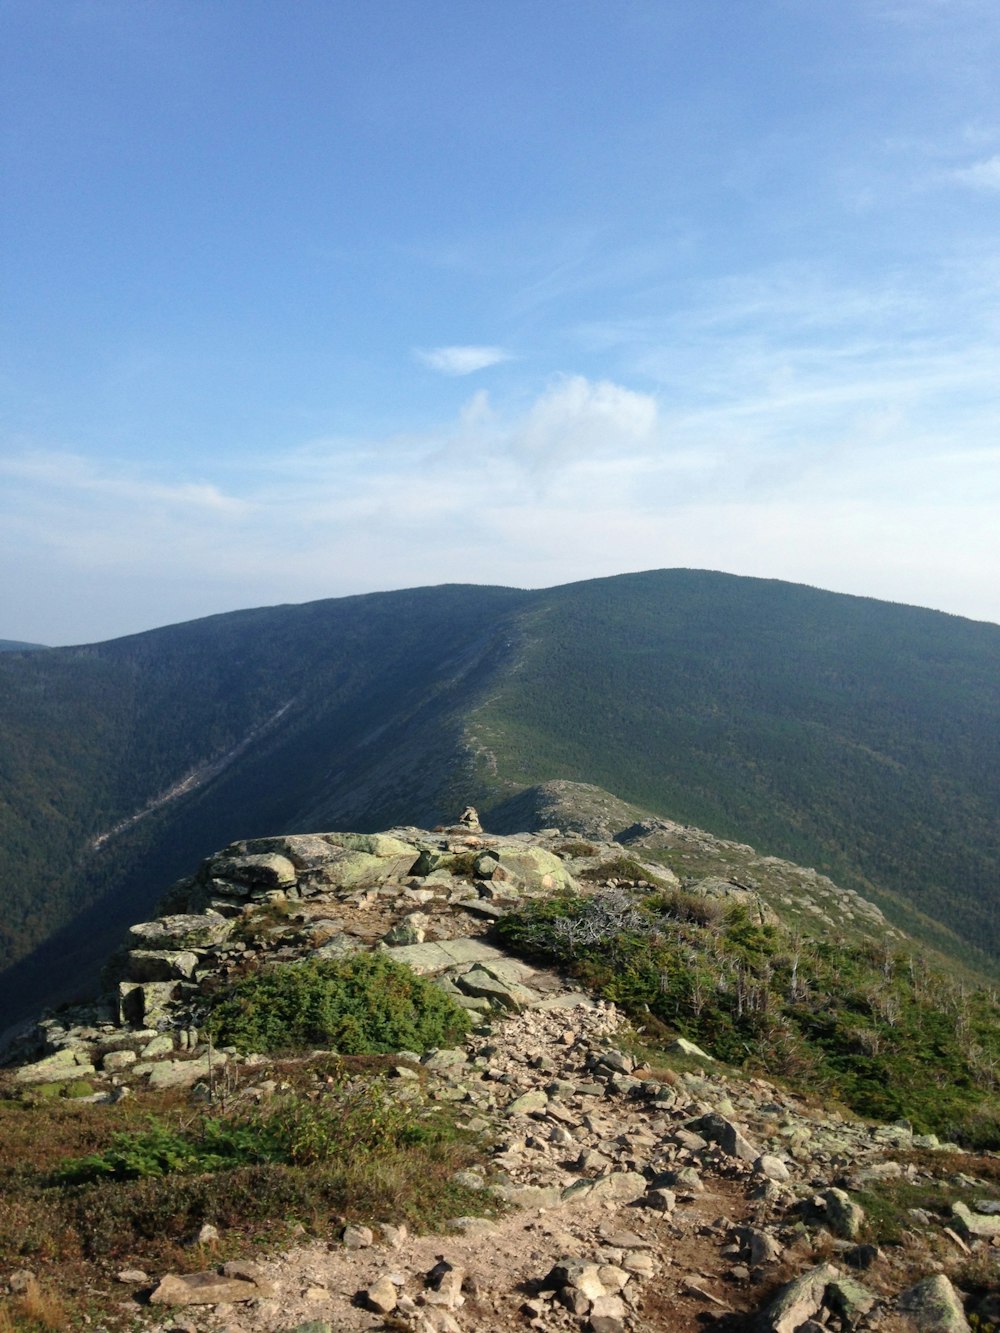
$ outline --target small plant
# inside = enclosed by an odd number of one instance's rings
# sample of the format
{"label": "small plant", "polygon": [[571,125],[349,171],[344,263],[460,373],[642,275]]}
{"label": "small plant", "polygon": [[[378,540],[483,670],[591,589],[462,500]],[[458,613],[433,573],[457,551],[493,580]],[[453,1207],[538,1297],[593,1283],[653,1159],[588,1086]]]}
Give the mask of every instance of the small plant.
{"label": "small plant", "polygon": [[636,883],[645,883],[664,888],[668,887],[637,860],[632,857],[624,855],[585,869],[580,874],[579,879],[594,881],[605,881],[611,879]]}
{"label": "small plant", "polygon": [[405,1049],[418,1051],[454,1044],[469,1028],[465,1011],[440,988],[380,953],[364,953],[340,960],[270,965],[237,983],[231,992],[214,1001],[206,1025],[217,1045],[233,1045],[244,1051],[289,1052],[328,1047],[342,1054],[388,1053]]}
{"label": "small plant", "polygon": [[594,856],[598,851],[597,847],[587,841],[570,841],[553,848],[557,855],[572,858],[582,858]]}
{"label": "small plant", "polygon": [[391,1096],[380,1079],[352,1083],[343,1077],[317,1101],[291,1096],[267,1108],[201,1121],[196,1130],[173,1128],[153,1118],[144,1130],[118,1132],[104,1151],[63,1162],[52,1174],[53,1183],[73,1185],[110,1179],[121,1181],[213,1172],[240,1166],[279,1163],[294,1166],[314,1166],[336,1158],[385,1155],[401,1147],[435,1143],[456,1136],[450,1121],[423,1113]]}

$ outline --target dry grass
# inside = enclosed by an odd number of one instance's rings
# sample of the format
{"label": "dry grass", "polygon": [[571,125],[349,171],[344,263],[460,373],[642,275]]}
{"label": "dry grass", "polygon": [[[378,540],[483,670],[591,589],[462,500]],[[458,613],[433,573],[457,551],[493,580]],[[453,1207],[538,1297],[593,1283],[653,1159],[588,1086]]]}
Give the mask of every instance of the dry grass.
{"label": "dry grass", "polygon": [[32,1276],[22,1293],[9,1297],[0,1303],[0,1333],[33,1333],[44,1330],[48,1333],[56,1333],[69,1327],[70,1317],[64,1302],[57,1296],[46,1290]]}
{"label": "dry grass", "polygon": [[[39,1288],[0,1299],[0,1333],[47,1333],[78,1325],[86,1310],[111,1328],[115,1298],[108,1279],[109,1265],[184,1271],[288,1243],[296,1233],[328,1234],[331,1225],[353,1220],[370,1224],[404,1221],[416,1232],[440,1225],[446,1218],[483,1208],[485,1199],[453,1184],[452,1174],[482,1158],[480,1142],[448,1128],[450,1112],[442,1106],[441,1132],[416,1109],[417,1137],[376,1137],[366,1153],[340,1152],[332,1139],[319,1160],[303,1166],[273,1161],[196,1172],[77,1183],[60,1182],[53,1172],[66,1161],[105,1152],[114,1134],[144,1135],[152,1117],[175,1132],[196,1135],[207,1109],[190,1101],[187,1091],[145,1092],[114,1106],[34,1098],[30,1092],[0,1099],[0,1249],[8,1269],[43,1270],[59,1301]],[[282,1096],[320,1107],[366,1085],[399,1061],[387,1056],[325,1057],[276,1061],[266,1072],[285,1091]],[[255,1112],[236,1078],[223,1105],[218,1103],[208,1112],[216,1120]],[[222,1234],[217,1248],[209,1255],[190,1244],[204,1222],[215,1224]],[[243,1081],[258,1084],[263,1076],[258,1067]]]}

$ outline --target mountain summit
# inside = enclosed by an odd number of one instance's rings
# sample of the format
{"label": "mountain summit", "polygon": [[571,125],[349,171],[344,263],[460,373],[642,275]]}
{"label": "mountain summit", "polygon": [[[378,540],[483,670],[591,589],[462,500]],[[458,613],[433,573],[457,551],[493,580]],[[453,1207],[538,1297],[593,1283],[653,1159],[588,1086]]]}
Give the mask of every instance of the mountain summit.
{"label": "mountain summit", "polygon": [[183,873],[202,850],[265,831],[347,827],[367,831],[403,823],[429,826],[471,800],[497,830],[523,825],[526,806],[552,799],[552,782],[573,782],[614,792],[636,818],[663,816],[805,863],[872,898],[898,923],[940,947],[986,963],[1000,951],[997,905],[1000,853],[995,833],[1000,805],[1000,628],[947,615],[783,583],[700,571],[667,569],[535,591],[454,585],[236,612],[90,646],[0,655],[0,735],[5,773],[0,819],[0,872],[5,886],[0,1007],[9,1019],[83,986],[126,925],[151,907],[163,884]]}

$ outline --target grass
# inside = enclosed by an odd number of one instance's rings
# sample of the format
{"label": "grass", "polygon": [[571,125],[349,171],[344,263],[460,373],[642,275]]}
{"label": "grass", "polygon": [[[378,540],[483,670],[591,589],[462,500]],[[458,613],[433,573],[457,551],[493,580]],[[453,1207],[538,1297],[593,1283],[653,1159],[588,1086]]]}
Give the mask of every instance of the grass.
{"label": "grass", "polygon": [[[456,1184],[452,1175],[481,1159],[479,1139],[457,1128],[451,1108],[397,1097],[396,1086],[412,1097],[413,1082],[396,1084],[385,1076],[390,1062],[379,1056],[325,1058],[276,1063],[267,1073],[286,1090],[257,1105],[233,1088],[230,1103],[208,1115],[179,1092],[143,1093],[143,1100],[98,1106],[9,1097],[0,1101],[0,1249],[10,1269],[45,1270],[46,1286],[62,1293],[67,1319],[75,1323],[96,1300],[102,1307],[101,1322],[123,1293],[109,1282],[108,1272],[128,1265],[152,1272],[197,1270],[209,1263],[285,1244],[304,1235],[327,1236],[348,1220],[372,1225],[405,1222],[416,1232],[440,1227],[450,1217],[489,1209],[489,1197]],[[28,1301],[13,1297],[0,1305],[0,1331],[64,1328],[58,1305],[41,1295]],[[205,1222],[218,1227],[221,1239],[210,1255],[190,1243]]]}
{"label": "grass", "polygon": [[0,1302],[0,1333],[56,1333],[70,1326],[70,1317],[65,1303],[62,1299],[33,1280],[24,1292],[12,1296],[6,1301]]}
{"label": "grass", "polygon": [[[870,1183],[865,1189],[851,1192],[866,1214],[866,1238],[880,1244],[899,1244],[914,1225],[908,1210],[919,1209],[938,1216],[943,1223],[949,1220],[953,1203],[962,1202],[971,1205],[988,1191],[995,1192],[1000,1185],[1000,1158],[990,1155],[922,1150],[892,1151],[886,1157],[916,1171],[916,1178],[896,1177]],[[969,1178],[985,1181],[986,1185],[969,1185]]]}

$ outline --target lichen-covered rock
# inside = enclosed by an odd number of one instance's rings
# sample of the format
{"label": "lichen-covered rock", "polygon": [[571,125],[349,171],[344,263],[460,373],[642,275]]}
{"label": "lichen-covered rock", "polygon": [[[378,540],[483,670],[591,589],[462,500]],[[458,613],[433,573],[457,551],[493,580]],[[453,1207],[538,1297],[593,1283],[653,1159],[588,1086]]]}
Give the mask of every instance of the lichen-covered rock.
{"label": "lichen-covered rock", "polygon": [[823,1224],[834,1236],[848,1240],[858,1240],[866,1216],[861,1206],[854,1202],[844,1190],[837,1188],[829,1188],[820,1192],[817,1198],[817,1213]]}
{"label": "lichen-covered rock", "polygon": [[224,943],[234,929],[234,921],[215,913],[198,914],[172,914],[147,922],[132,925],[129,929],[130,944],[135,948],[159,950],[189,950],[209,948]]}
{"label": "lichen-covered rock", "polygon": [[688,1128],[695,1130],[710,1142],[718,1145],[726,1154],[752,1164],[760,1155],[759,1149],[754,1146],[738,1126],[723,1115],[713,1112],[703,1116],[689,1124]]}
{"label": "lichen-covered rock", "polygon": [[58,1051],[38,1061],[23,1065],[16,1070],[14,1077],[18,1082],[27,1084],[40,1083],[53,1083],[88,1077],[96,1072],[87,1052],[81,1049],[67,1048]]}
{"label": "lichen-covered rock", "polygon": [[364,853],[382,860],[391,860],[414,857],[415,849],[412,844],[390,835],[382,833],[363,834],[353,833],[329,833],[322,836],[330,843],[350,851]]}
{"label": "lichen-covered rock", "polygon": [[506,843],[500,847],[497,865],[492,871],[495,880],[498,872],[506,872],[520,883],[526,893],[536,894],[571,890],[577,888],[576,883],[562,860],[544,848],[532,846],[517,847]]}
{"label": "lichen-covered rock", "polygon": [[169,1023],[171,1007],[177,993],[177,981],[153,981],[144,983],[124,982],[119,983],[119,1021],[123,1026],[156,1027],[160,1022]]}
{"label": "lichen-covered rock", "polygon": [[939,1273],[924,1279],[902,1293],[898,1302],[901,1312],[907,1316],[921,1333],[969,1333],[969,1326],[959,1295],[946,1275]]}
{"label": "lichen-covered rock", "polygon": [[726,906],[740,906],[746,908],[754,925],[779,925],[780,919],[776,912],[752,889],[715,876],[709,876],[685,888],[685,892],[707,899],[717,901]]}
{"label": "lichen-covered rock", "polygon": [[209,864],[210,877],[223,881],[229,881],[252,888],[273,889],[286,889],[296,884],[296,869],[292,862],[286,857],[273,852],[262,853],[224,854],[211,860]]}
{"label": "lichen-covered rock", "polygon": [[1000,1216],[991,1216],[974,1212],[961,1202],[957,1202],[952,1205],[952,1217],[954,1229],[965,1239],[985,1239],[990,1240],[995,1237],[1000,1237]]}
{"label": "lichen-covered rock", "polygon": [[583,1199],[595,1197],[608,1199],[623,1203],[634,1202],[645,1195],[648,1183],[643,1175],[637,1172],[627,1171],[618,1171],[598,1176],[592,1179],[576,1181],[562,1190],[562,1201],[566,1203],[577,1202]]}
{"label": "lichen-covered rock", "polygon": [[179,980],[187,980],[192,977],[199,963],[199,956],[192,951],[147,950],[131,950],[127,956],[126,967],[128,980],[139,982]]}
{"label": "lichen-covered rock", "polygon": [[763,1312],[760,1319],[761,1327],[773,1333],[792,1333],[819,1312],[825,1298],[828,1284],[840,1278],[839,1270],[832,1265],[822,1264],[807,1271],[783,1286]]}

